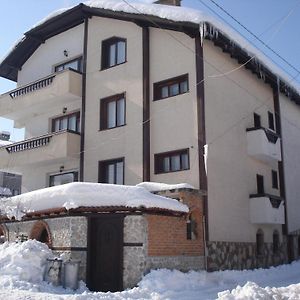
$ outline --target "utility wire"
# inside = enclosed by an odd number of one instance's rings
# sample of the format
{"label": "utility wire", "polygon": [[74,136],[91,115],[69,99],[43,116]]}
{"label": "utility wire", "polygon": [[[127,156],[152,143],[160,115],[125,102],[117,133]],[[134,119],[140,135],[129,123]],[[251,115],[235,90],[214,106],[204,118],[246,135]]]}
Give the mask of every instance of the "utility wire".
{"label": "utility wire", "polygon": [[[220,5],[216,2],[213,0],[208,0],[211,2],[216,6],[228,16],[232,19],[238,24],[252,36],[257,40],[269,50],[279,58],[283,61],[290,67],[295,71],[298,73],[300,73],[300,71],[293,65],[282,56],[274,50],[266,43],[259,37],[251,31],[244,25],[227,11]],[[293,8],[287,16],[286,18],[290,16],[293,12],[296,7],[300,4],[300,1],[298,1],[296,6]],[[197,0],[200,2],[203,4],[204,4],[202,0]]]}

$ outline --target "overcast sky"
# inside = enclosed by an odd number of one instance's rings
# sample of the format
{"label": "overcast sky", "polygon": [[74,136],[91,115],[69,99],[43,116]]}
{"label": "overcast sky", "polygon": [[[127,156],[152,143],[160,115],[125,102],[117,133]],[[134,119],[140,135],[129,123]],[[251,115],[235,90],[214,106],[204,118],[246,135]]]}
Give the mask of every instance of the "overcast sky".
{"label": "overcast sky", "polygon": [[[300,0],[221,0],[213,0],[227,11],[258,36],[283,57],[298,70],[300,69],[300,40],[299,36],[300,20]],[[12,1],[2,0],[1,5],[0,32],[0,58],[4,56],[17,39],[35,24],[50,13],[58,9],[78,4],[83,1],[71,0],[18,0]],[[226,20],[233,27],[244,35],[252,42],[278,63],[287,72],[293,76],[298,75],[296,71],[278,58],[270,51],[264,47],[252,37],[239,25],[231,19],[219,8],[210,0],[182,0],[182,6],[203,10],[216,16],[216,13]],[[12,132],[12,140],[18,140],[22,139],[22,131],[17,130],[12,128],[13,123],[0,118],[0,130],[8,130]],[[7,80],[0,79],[0,94],[6,92],[15,87],[15,84]],[[151,0],[139,1],[142,2],[152,2]],[[300,75],[296,78],[300,83]]]}

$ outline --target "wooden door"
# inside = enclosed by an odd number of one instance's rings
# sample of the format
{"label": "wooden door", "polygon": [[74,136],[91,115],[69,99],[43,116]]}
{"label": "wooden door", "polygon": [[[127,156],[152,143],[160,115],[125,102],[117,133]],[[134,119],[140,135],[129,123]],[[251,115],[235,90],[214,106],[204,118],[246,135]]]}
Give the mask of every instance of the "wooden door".
{"label": "wooden door", "polygon": [[124,216],[115,214],[117,215],[103,215],[99,217],[91,217],[89,220],[88,253],[87,270],[87,280],[89,289],[93,291],[109,291],[113,292],[122,290],[123,286],[123,224]]}

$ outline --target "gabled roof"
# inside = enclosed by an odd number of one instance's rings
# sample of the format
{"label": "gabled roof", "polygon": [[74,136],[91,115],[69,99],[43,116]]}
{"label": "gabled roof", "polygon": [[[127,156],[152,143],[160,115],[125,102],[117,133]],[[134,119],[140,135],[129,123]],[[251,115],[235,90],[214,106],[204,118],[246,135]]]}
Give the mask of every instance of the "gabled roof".
{"label": "gabled roof", "polygon": [[[224,52],[227,52],[240,63],[245,63],[245,67],[249,69],[268,84],[275,85],[279,79],[280,87],[280,91],[298,104],[300,104],[300,87],[289,83],[291,79],[285,72],[273,63],[259,50],[250,44],[241,36],[229,27],[213,17],[197,10],[181,7],[173,7],[164,5],[152,4],[133,3],[127,4],[122,1],[100,0],[86,2],[67,9],[63,9],[53,13],[31,29],[25,33],[23,37],[0,63],[0,76],[17,82],[17,75],[18,71],[39,46],[48,39],[58,34],[82,23],[86,17],[98,16],[134,22],[141,26],[148,26],[180,31],[192,36],[200,33],[202,37],[213,41],[216,46],[221,47]],[[255,59],[251,58],[255,55]]]}

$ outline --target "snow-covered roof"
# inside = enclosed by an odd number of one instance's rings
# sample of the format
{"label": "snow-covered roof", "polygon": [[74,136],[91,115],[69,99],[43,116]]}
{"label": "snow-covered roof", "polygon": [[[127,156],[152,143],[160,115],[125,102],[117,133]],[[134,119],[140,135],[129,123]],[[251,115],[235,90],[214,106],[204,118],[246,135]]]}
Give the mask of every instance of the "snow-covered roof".
{"label": "snow-covered roof", "polygon": [[13,217],[19,220],[28,213],[48,210],[56,208],[65,208],[66,210],[75,209],[81,207],[117,207],[132,208],[140,210],[154,209],[177,212],[188,213],[188,207],[176,200],[152,194],[142,187],[106,184],[92,183],[75,182],[67,184],[42,189],[26,193],[6,199],[0,202],[0,206],[1,214],[11,218]]}
{"label": "snow-covered roof", "polygon": [[[255,57],[250,63],[256,61],[263,65],[275,75],[280,77],[283,81],[281,90],[283,91],[286,85],[294,90],[297,94],[297,101],[300,93],[300,86],[294,82],[292,85],[290,76],[275,64],[258,49],[251,44],[237,32],[219,19],[199,10],[183,7],[171,6],[155,4],[139,3],[127,3],[119,0],[95,0],[84,2],[75,6],[58,10],[49,15],[34,26],[20,39],[3,59],[0,63],[0,76],[8,78],[12,80],[16,80],[16,70],[11,69],[11,65],[13,58],[12,54],[18,55],[18,59],[15,60],[23,64],[31,54],[24,56],[24,51],[34,52],[44,40],[60,32],[59,27],[61,29],[70,27],[69,23],[72,22],[73,26],[80,24],[86,15],[85,13],[119,18],[123,19],[125,15],[129,15],[131,19],[139,19],[148,22],[155,18],[155,22],[158,20],[180,25],[193,26],[199,30],[205,36],[207,32],[204,25],[209,24],[214,27],[214,32],[221,33],[229,39],[231,43],[237,45],[250,57]],[[35,36],[41,36],[40,42]],[[285,93],[289,95],[290,91]]]}
{"label": "snow-covered roof", "polygon": [[191,185],[187,183],[171,184],[162,183],[154,182],[143,182],[136,185],[136,186],[145,188],[147,190],[150,192],[156,192],[167,191],[185,189],[189,189],[196,190],[196,188]]}

